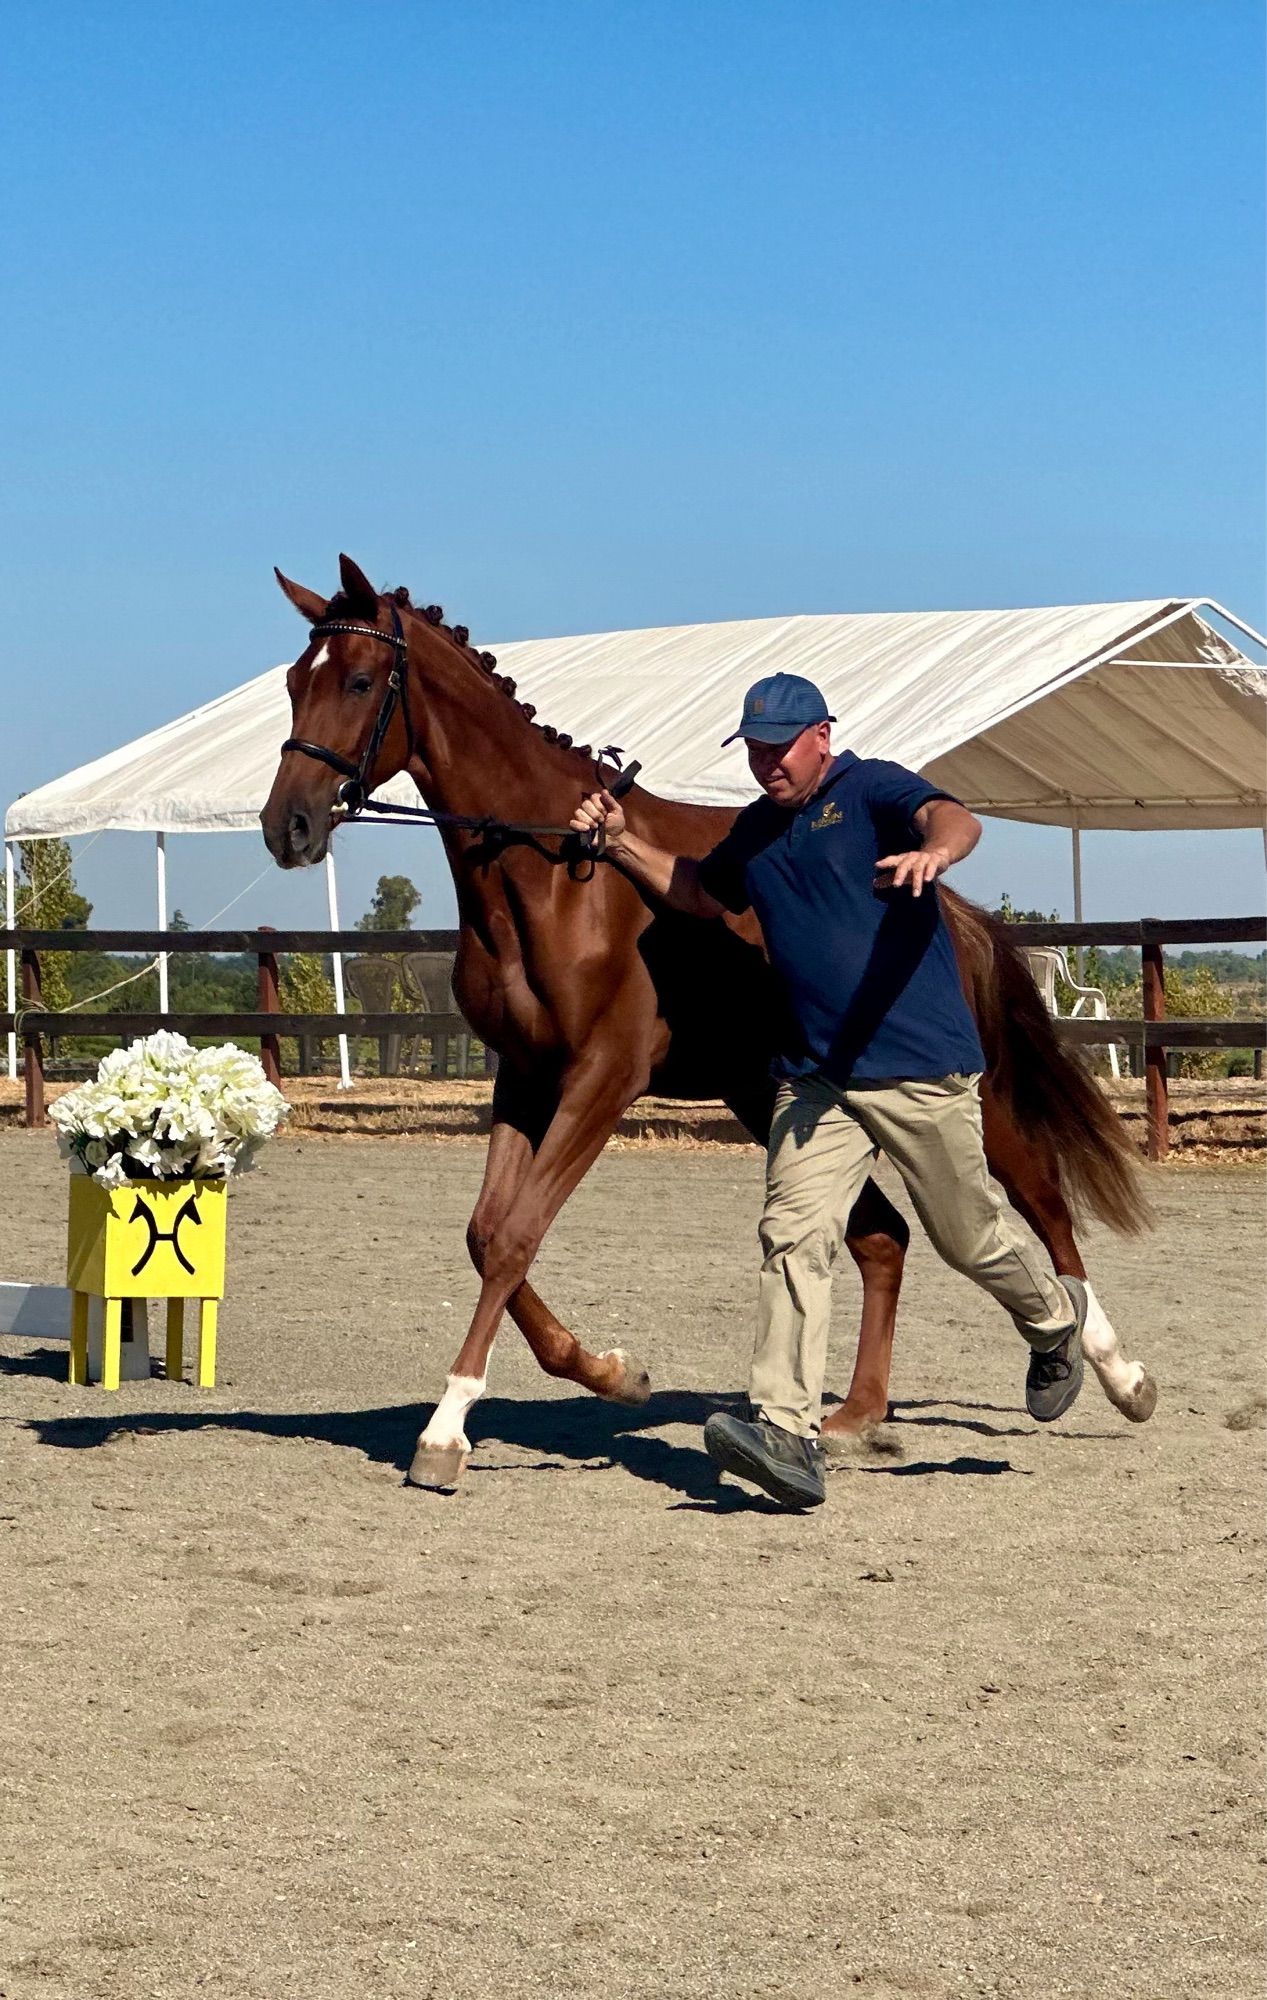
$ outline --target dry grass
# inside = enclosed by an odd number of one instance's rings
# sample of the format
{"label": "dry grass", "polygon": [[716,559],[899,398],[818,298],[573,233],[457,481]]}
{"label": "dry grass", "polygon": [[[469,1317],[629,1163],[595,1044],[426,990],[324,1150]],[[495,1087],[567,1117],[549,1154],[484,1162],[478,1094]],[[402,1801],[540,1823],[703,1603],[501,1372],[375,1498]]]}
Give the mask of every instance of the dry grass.
{"label": "dry grass", "polygon": [[[355,1077],[349,1091],[339,1089],[336,1077],[284,1077],[283,1086],[291,1105],[290,1131],[327,1137],[437,1138],[470,1144],[482,1140],[491,1123],[492,1081],[486,1078],[456,1079]],[[1189,1164],[1252,1164],[1267,1152],[1267,1083],[1240,1079],[1180,1079],[1172,1082],[1170,1097],[1170,1147]],[[648,1095],[637,1102],[622,1120],[609,1146],[617,1151],[648,1146],[693,1151],[749,1145],[748,1135],[722,1103],[691,1103]],[[1146,1108],[1143,1080],[1128,1079],[1102,1085],[1132,1134],[1143,1148]],[[23,1101],[22,1086],[0,1078],[0,1126],[21,1123]],[[70,1085],[51,1083],[47,1092],[50,1102]]]}

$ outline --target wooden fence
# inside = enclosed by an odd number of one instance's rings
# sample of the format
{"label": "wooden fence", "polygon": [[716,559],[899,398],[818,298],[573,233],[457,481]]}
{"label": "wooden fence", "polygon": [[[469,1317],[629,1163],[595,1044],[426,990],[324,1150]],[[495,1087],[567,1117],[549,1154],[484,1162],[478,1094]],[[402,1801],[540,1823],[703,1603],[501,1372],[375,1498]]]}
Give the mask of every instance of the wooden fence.
{"label": "wooden fence", "polygon": [[[457,931],[347,932],[272,929],[189,932],[0,930],[0,951],[15,950],[21,964],[21,1007],[0,1015],[0,1033],[18,1032],[23,1044],[27,1125],[44,1123],[44,1037],[72,1034],[134,1037],[167,1027],[192,1035],[259,1038],[263,1065],[273,1081],[279,1078],[279,1036],[457,1035],[470,1031],[461,1015],[410,1012],[292,1015],[280,1011],[277,955],[288,953],[363,953],[369,943],[376,954],[456,951]],[[1060,1037],[1081,1044],[1119,1043],[1142,1049],[1145,1066],[1149,1158],[1164,1159],[1169,1149],[1167,1048],[1265,1048],[1267,1023],[1264,1019],[1171,1020],[1166,1017],[1164,951],[1166,945],[1267,943],[1267,917],[1159,920],[1009,925],[1009,935],[1019,945],[1137,947],[1142,953],[1143,1018],[1058,1020]],[[42,1007],[40,953],[88,950],[107,953],[254,954],[258,964],[258,1011],[229,1013],[48,1011]]]}

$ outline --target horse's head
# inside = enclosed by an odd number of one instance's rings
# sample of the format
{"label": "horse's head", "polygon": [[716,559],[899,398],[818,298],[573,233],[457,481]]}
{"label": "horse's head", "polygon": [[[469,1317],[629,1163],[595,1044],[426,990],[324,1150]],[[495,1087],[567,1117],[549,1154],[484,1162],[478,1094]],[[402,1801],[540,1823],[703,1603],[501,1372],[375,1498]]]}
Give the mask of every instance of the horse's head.
{"label": "horse's head", "polygon": [[280,866],[290,868],[319,862],[326,854],[339,800],[349,786],[363,785],[369,793],[406,767],[411,753],[407,706],[393,694],[392,676],[402,681],[408,667],[399,617],[349,557],[340,556],[341,591],[329,601],[275,571],[281,589],[312,629],[309,643],[287,674],[293,727],[260,818],[266,844]]}

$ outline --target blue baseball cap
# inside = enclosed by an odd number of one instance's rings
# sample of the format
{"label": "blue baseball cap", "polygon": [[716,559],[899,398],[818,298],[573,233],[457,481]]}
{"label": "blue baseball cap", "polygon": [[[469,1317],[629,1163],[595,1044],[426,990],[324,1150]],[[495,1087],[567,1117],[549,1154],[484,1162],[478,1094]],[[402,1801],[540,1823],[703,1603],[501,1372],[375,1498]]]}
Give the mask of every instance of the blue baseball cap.
{"label": "blue baseball cap", "polygon": [[722,748],[740,738],[768,744],[789,742],[806,728],[822,722],[834,722],[821,691],[812,681],[798,675],[778,673],[753,683],[745,695],[741,721],[737,730],[723,742]]}

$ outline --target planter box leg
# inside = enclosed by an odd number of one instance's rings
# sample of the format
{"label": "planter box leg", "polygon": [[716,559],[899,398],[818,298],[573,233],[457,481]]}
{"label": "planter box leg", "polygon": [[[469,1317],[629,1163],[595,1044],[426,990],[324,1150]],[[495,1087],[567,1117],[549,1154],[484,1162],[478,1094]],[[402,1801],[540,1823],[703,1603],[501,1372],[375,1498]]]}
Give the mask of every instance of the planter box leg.
{"label": "planter box leg", "polygon": [[72,1294],[70,1351],[68,1381],[72,1384],[85,1385],[87,1381],[88,1359],[88,1325],[89,1299],[86,1293],[76,1291]]}
{"label": "planter box leg", "polygon": [[165,1374],[168,1381],[180,1381],[183,1377],[183,1328],[184,1300],[179,1298],[168,1298],[166,1310],[166,1341]]}
{"label": "planter box leg", "polygon": [[198,1387],[211,1387],[215,1386],[218,1301],[213,1299],[203,1299],[200,1304],[198,1357]]}
{"label": "planter box leg", "polygon": [[107,1298],[104,1303],[104,1326],[102,1376],[101,1387],[108,1391],[117,1391],[120,1384],[121,1350],[122,1300],[118,1298]]}

